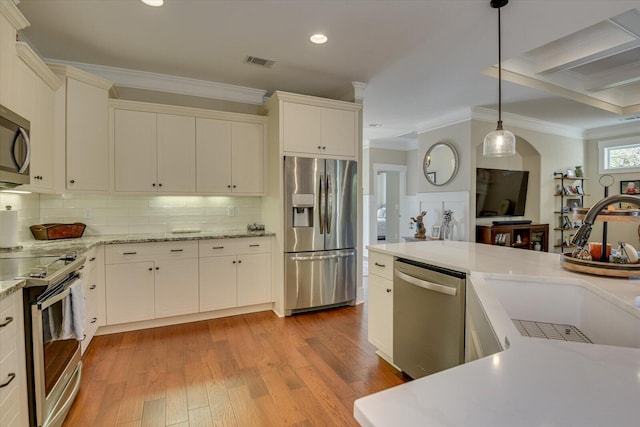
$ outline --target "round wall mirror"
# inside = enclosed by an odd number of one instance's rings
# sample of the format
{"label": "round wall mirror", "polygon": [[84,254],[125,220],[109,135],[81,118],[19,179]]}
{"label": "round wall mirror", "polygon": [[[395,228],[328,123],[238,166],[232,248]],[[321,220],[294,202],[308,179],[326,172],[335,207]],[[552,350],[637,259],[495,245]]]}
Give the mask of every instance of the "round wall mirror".
{"label": "round wall mirror", "polygon": [[458,170],[458,155],[456,149],[450,144],[446,142],[438,142],[429,148],[424,158],[423,165],[423,170],[425,177],[432,185],[441,186],[450,182],[455,176]]}

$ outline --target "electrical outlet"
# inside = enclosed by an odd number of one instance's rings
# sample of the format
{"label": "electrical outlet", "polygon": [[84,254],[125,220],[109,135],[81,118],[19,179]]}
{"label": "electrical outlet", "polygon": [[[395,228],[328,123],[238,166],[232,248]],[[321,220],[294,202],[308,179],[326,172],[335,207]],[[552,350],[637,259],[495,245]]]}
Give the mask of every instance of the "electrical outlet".
{"label": "electrical outlet", "polygon": [[236,215],[236,208],[233,206],[229,206],[227,211],[227,215],[230,217],[232,217]]}
{"label": "electrical outlet", "polygon": [[87,219],[91,219],[93,216],[92,212],[92,208],[85,208],[84,213],[84,218]]}

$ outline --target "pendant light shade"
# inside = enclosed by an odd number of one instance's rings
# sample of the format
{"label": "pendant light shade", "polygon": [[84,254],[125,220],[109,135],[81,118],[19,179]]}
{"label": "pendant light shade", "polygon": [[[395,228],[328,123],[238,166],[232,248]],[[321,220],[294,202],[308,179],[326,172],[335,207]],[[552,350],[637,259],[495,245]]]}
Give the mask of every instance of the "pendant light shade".
{"label": "pendant light shade", "polygon": [[515,136],[512,132],[503,129],[501,117],[501,90],[502,86],[501,71],[501,23],[500,8],[508,4],[508,0],[490,0],[491,8],[498,8],[498,99],[498,120],[496,130],[488,133],[485,137],[483,143],[483,156],[488,157],[500,157],[514,155],[516,151],[516,140]]}

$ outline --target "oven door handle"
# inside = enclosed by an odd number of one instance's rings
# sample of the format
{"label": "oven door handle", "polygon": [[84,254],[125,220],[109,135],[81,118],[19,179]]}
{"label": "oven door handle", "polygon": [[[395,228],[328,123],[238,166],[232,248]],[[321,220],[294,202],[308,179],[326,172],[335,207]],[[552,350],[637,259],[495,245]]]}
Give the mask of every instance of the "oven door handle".
{"label": "oven door handle", "polygon": [[41,302],[36,304],[38,309],[39,310],[43,310],[60,301],[67,297],[70,293],[70,289],[68,288],[62,292],[56,295]]}

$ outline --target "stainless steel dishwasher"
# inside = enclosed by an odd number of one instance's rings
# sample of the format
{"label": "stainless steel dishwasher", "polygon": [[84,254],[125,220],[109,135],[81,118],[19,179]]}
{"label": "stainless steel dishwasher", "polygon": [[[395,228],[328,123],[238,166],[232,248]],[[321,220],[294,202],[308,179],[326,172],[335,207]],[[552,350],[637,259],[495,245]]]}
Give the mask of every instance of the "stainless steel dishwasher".
{"label": "stainless steel dishwasher", "polygon": [[466,275],[464,273],[403,259],[397,259],[394,263],[393,338],[394,364],[403,370],[406,374],[415,379],[464,363],[464,332]]}

